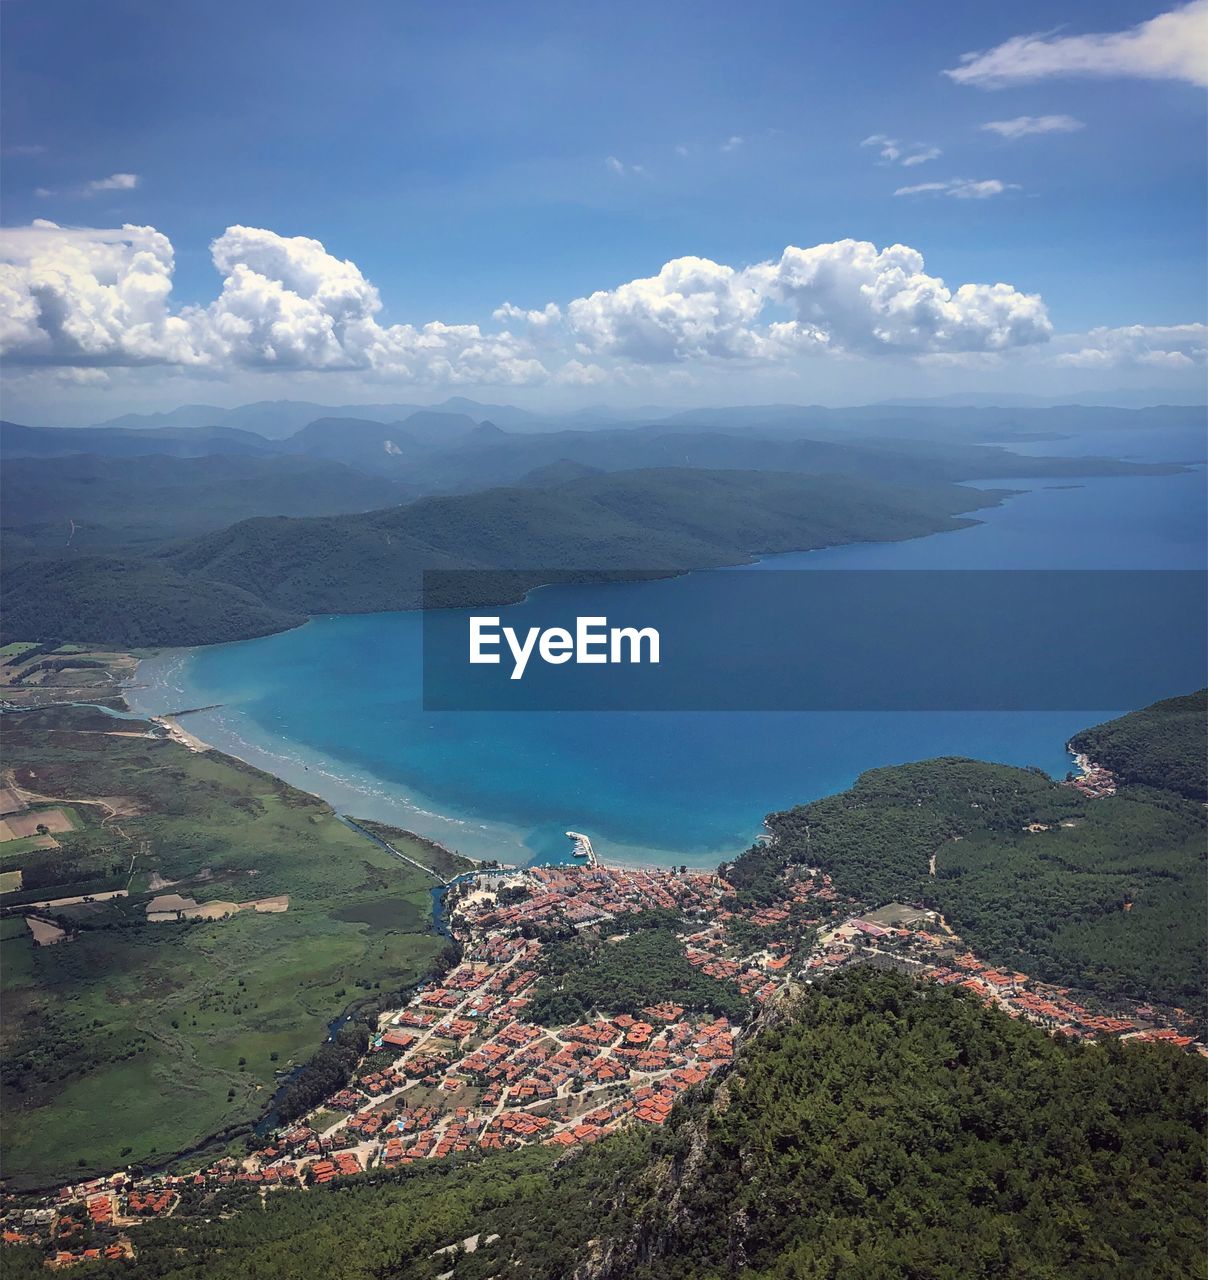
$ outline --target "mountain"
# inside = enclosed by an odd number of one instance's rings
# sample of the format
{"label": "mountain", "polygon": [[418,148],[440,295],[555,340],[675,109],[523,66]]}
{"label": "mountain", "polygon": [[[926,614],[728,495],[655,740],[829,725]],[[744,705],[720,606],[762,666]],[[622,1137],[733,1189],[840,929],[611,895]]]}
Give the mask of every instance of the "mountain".
{"label": "mountain", "polygon": [[246,454],[263,456],[275,452],[275,447],[263,437],[241,429],[221,426],[192,427],[166,426],[141,429],[119,428],[57,428],[31,427],[5,421],[0,423],[0,454],[6,459],[22,457],[59,457],[83,453],[122,457],[156,454],[192,458],[216,454]]}
{"label": "mountain", "polygon": [[592,467],[567,459],[557,459],[519,477],[515,483],[520,487],[548,487],[563,484],[572,480],[582,479],[590,476],[602,474],[601,469]]}
{"label": "mountain", "polygon": [[256,515],[309,516],[365,511],[412,499],[417,491],[401,481],[368,475],[345,465],[308,456],[266,456],[223,453],[189,459],[157,454],[127,457],[76,454],[60,457],[12,457],[0,472],[0,514],[5,539],[19,537],[25,544],[59,549],[68,543],[77,550],[130,546],[214,530]]}
{"label": "mountain", "polygon": [[272,608],[246,590],[182,573],[163,560],[127,557],[81,556],[37,559],[6,563],[4,571],[5,626],[20,632],[53,638],[72,636],[127,648],[161,645],[185,646],[248,638],[280,631],[304,622],[304,616]]}
{"label": "mountain", "polygon": [[[81,559],[77,575],[6,564],[3,634],[12,639],[50,638],[113,644],[204,643],[209,609],[216,606],[212,639],[233,639],[227,601],[199,594],[195,609],[183,598],[169,617],[158,607],[148,620],[141,573],[166,568],[183,579],[234,588],[261,603],[247,634],[261,634],[274,613],[288,626],[300,615],[419,608],[423,569],[486,568],[509,571],[492,602],[512,600],[556,571],[579,578],[643,570],[660,573],[743,562],[755,555],[857,541],[902,539],[964,524],[957,513],[996,503],[1002,495],[949,486],[909,489],[851,479],[751,472],[664,469],[594,475],[547,488],[497,488],[455,497],[434,497],[362,515],[303,518],[257,518],[171,546],[140,560]],[[43,610],[45,592],[53,576],[57,598],[53,614]],[[475,598],[443,603],[486,603]]]}
{"label": "mountain", "polygon": [[795,430],[778,436],[762,429],[730,432],[687,426],[670,431],[661,424],[639,427],[536,433],[487,432],[485,423],[477,432],[428,457],[411,477],[430,492],[469,490],[517,482],[521,477],[555,461],[569,461],[597,469],[613,471],[655,468],[743,469],[838,475],[910,485],[1032,476],[1041,477],[1160,473],[1179,469],[1173,465],[1124,462],[1108,458],[1028,457],[998,446],[956,440],[894,439],[850,431],[830,438],[804,437]]}
{"label": "mountain", "polygon": [[292,434],[308,423],[322,417],[351,417],[385,422],[396,421],[418,410],[421,406],[404,404],[343,406],[332,407],[310,402],[281,400],[257,402],[224,410],[210,406],[188,406],[166,413],[130,414],[96,424],[93,428],[156,429],[169,427],[224,426],[253,432],[269,439],[282,439]]}
{"label": "mountain", "polygon": [[317,520],[251,520],[163,553],[178,570],[249,589],[273,607],[309,613],[359,612],[419,607],[423,569],[450,567],[591,572],[636,569],[665,572],[743,562],[753,555],[865,540],[892,540],[957,525],[956,513],[996,502],[999,496],[950,487],[913,491],[862,482],[757,472],[658,469],[592,476],[544,489],[497,488],[460,496],[427,498],[387,511]]}

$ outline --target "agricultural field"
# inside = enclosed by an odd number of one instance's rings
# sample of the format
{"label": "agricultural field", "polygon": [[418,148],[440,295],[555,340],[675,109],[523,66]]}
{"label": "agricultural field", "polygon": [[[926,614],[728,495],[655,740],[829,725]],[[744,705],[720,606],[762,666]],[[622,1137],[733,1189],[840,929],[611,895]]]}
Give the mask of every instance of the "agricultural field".
{"label": "agricultural field", "polygon": [[133,654],[110,650],[96,650],[78,644],[46,645],[27,642],[13,642],[0,647],[0,702],[13,708],[36,707],[74,701],[93,701],[116,705],[122,687],[136,672],[138,660]]}
{"label": "agricultural field", "polygon": [[[8,1186],[37,1186],[89,1171],[163,1159],[256,1120],[265,1111],[281,1073],[310,1057],[325,1037],[329,1023],[353,1003],[381,1000],[425,974],[445,945],[430,929],[430,889],[435,882],[343,823],[326,804],[228,756],[194,752],[167,737],[128,736],[130,728],[156,734],[154,724],[121,723],[86,708],[59,706],[5,717],[6,784],[23,795],[62,800],[75,828],[57,833],[59,849],[32,851],[25,839],[1,845],[0,971]],[[147,904],[167,891],[196,901],[240,904],[288,896],[288,910],[244,910],[217,920],[148,921]],[[37,915],[67,931],[66,940],[39,947],[19,913],[22,904],[104,895],[124,895],[39,909]]]}

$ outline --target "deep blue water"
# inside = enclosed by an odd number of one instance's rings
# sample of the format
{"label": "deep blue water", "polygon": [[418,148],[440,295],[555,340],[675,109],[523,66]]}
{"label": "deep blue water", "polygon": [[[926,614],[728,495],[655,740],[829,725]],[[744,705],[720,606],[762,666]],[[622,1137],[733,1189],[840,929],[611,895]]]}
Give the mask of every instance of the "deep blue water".
{"label": "deep blue water", "polygon": [[[163,656],[144,663],[131,703],[148,714],[221,702],[221,709],[188,717],[187,727],[202,738],[321,794],[345,812],[397,822],[475,856],[514,862],[569,860],[566,828],[586,831],[606,859],[710,865],[747,847],[770,811],[845,788],[866,768],[947,754],[959,754],[1041,768],[1062,777],[1071,764],[1063,746],[1074,730],[1132,708],[1106,705],[1096,712],[570,713],[430,713],[420,707],[420,614],[399,613],[323,618],[281,636]],[[1170,477],[998,482],[993,486],[1027,489],[1000,507],[978,513],[979,526],[902,543],[853,546],[773,558],[739,573],[771,568],[1205,568],[1208,536],[1203,470]],[[1183,459],[1193,456],[1179,442],[1148,439],[1130,453]],[[1202,634],[1170,639],[1202,654]],[[665,592],[668,583],[628,584],[627,591]],[[1114,453],[1109,438],[1079,451]],[[1086,643],[1070,617],[1069,645]]]}

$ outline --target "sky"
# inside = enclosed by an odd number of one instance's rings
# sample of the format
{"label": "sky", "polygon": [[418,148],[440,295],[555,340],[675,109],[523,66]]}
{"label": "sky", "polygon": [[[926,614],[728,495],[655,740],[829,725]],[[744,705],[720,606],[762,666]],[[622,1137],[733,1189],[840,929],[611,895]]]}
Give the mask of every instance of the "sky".
{"label": "sky", "polygon": [[1184,394],[1205,387],[1208,1],[944,5],[877,0],[831,5],[773,2],[576,5],[294,0],[170,5],[157,0],[8,0],[2,6],[0,328],[5,416],[33,422],[93,422],[122,412],[265,399],[430,402],[454,393],[553,409],[589,404],[842,403],[977,390],[1053,394],[1135,387]]}

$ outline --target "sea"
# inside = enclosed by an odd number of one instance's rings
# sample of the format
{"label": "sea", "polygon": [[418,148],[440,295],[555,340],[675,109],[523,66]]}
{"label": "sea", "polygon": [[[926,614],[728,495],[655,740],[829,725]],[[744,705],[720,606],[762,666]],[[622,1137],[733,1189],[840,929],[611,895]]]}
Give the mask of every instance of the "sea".
{"label": "sea", "polygon": [[[126,700],[141,715],[190,711],[183,726],[203,740],[327,799],[338,811],[414,830],[470,857],[520,866],[572,861],[568,829],[586,833],[605,862],[629,865],[711,867],[740,853],[762,833],[765,814],[845,789],[866,769],[947,754],[1040,768],[1058,779],[1073,766],[1065,746],[1074,731],[1135,708],[1115,705],[1080,711],[533,711],[424,711],[421,686],[422,614],[396,613],[320,617],[291,632],[238,643],[166,652],[143,662]],[[1181,462],[1190,469],[1174,475],[997,480],[983,487],[1018,491],[1001,505],[975,512],[975,525],[902,542],[852,545],[772,557],[725,574],[791,569],[1208,569],[1208,508],[1202,431],[1108,432],[1009,445],[1020,452]],[[1117,656],[1151,664],[1154,697],[1188,692],[1187,672],[1203,671],[1205,635],[1193,627],[1159,654]],[[666,607],[671,581],[626,584],[627,592],[649,593],[652,613]],[[1112,636],[1084,636],[1073,615],[1068,620],[1068,646],[1111,646]],[[544,587],[544,593],[573,592],[576,613],[592,607],[590,587]],[[503,625],[523,625],[524,603],[498,610]],[[677,599],[715,599],[715,593],[680,592]]]}

